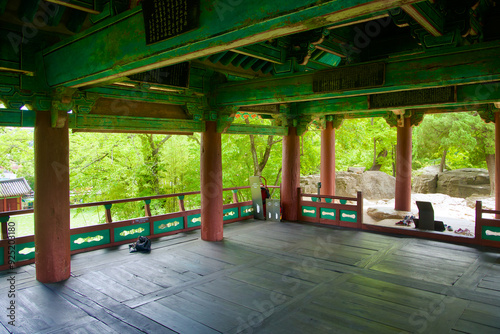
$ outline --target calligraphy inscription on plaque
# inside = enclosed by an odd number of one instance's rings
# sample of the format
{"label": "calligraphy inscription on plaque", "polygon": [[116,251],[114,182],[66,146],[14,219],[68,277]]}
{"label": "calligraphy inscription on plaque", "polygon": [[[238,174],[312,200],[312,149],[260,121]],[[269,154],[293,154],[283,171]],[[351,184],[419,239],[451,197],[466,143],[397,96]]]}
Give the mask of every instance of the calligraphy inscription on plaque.
{"label": "calligraphy inscription on plaque", "polygon": [[174,37],[199,27],[200,5],[200,0],[144,0],[142,4],[145,27],[146,39],[146,45],[148,45]]}
{"label": "calligraphy inscription on plaque", "polygon": [[313,75],[313,92],[317,93],[324,92],[331,92],[351,90],[383,86],[385,81],[385,63],[377,63],[373,64],[369,64],[356,66],[352,66],[319,72]]}
{"label": "calligraphy inscription on plaque", "polygon": [[157,69],[136,74],[129,76],[131,80],[156,84],[166,85],[187,88],[189,87],[189,83],[190,63],[188,62],[178,64]]}
{"label": "calligraphy inscription on plaque", "polygon": [[369,96],[369,109],[375,109],[390,108],[410,106],[449,103],[456,102],[456,91],[455,86],[451,86],[447,87],[443,87],[406,91],[403,91],[388,93],[373,94]]}

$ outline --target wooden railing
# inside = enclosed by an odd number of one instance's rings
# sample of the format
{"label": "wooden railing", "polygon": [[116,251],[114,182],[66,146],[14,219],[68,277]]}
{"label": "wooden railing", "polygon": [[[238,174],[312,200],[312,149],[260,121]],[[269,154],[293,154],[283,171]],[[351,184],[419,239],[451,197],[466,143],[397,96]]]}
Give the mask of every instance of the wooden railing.
{"label": "wooden railing", "polygon": [[[200,191],[182,193],[98,202],[70,205],[71,209],[100,206],[104,206],[106,211],[106,223],[71,229],[71,254],[115,246],[133,242],[140,235],[145,235],[154,238],[199,229],[201,225],[201,209],[185,210],[184,205],[185,196],[200,194]],[[0,222],[2,226],[2,240],[0,240],[0,270],[9,269],[9,255],[11,260],[15,257],[15,265],[19,266],[34,263],[35,252],[34,235],[13,238],[9,238],[9,228],[15,228],[14,223],[10,222],[10,218],[22,214],[33,213],[34,209],[4,212],[0,213]],[[225,224],[253,218],[253,212],[252,201],[238,202],[237,191],[241,189],[249,189],[249,186],[222,189],[225,191],[233,191],[233,203],[223,205],[223,219]],[[138,218],[114,222],[112,220],[112,204],[144,201],[145,216]],[[180,211],[172,213],[151,216],[150,205],[152,200],[177,197]]]}
{"label": "wooden railing", "polygon": [[[298,188],[299,208],[299,220],[330,225],[349,227],[362,229],[363,220],[363,201],[361,192],[357,192],[357,197],[351,197],[335,196],[311,194],[302,194],[300,188]],[[311,201],[304,200],[305,197],[310,197]],[[348,202],[352,202],[355,204],[348,204]]]}
{"label": "wooden railing", "polygon": [[[500,220],[496,217],[500,217],[500,211],[494,210],[487,210],[482,208],[482,202],[477,200],[476,205],[476,218],[475,235],[475,239],[476,243],[485,246],[500,247]],[[484,218],[482,214],[495,214],[494,218]]]}

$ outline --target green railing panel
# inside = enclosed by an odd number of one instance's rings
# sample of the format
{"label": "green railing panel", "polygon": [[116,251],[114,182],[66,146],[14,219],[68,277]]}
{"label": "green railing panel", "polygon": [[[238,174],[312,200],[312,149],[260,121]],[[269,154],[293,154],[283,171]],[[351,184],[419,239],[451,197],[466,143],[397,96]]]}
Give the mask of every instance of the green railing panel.
{"label": "green railing panel", "polygon": [[183,217],[176,217],[178,218],[174,218],[157,221],[154,224],[154,234],[158,234],[172,231],[179,230],[184,228],[183,219]]}
{"label": "green railing panel", "polygon": [[2,264],[3,266],[5,262],[4,260],[5,258],[4,247],[0,247],[0,267]]}
{"label": "green railing panel", "polygon": [[357,212],[355,211],[344,210],[340,210],[340,221],[351,222],[357,223]]}
{"label": "green railing panel", "polygon": [[318,202],[318,198],[316,197],[311,197],[311,200],[314,202]]}
{"label": "green railing panel", "polygon": [[302,215],[308,217],[316,217],[317,208],[316,207],[306,206],[302,206]]}
{"label": "green railing panel", "polygon": [[340,201],[339,199],[340,204],[346,204],[347,202],[347,200],[345,200],[341,199]]}
{"label": "green railing panel", "polygon": [[499,241],[500,241],[500,227],[482,226],[482,239],[486,240]]}
{"label": "green railing panel", "polygon": [[101,245],[110,244],[110,233],[109,228],[105,230],[97,231],[85,233],[77,234],[71,236],[71,250],[75,250],[87,248]]}
{"label": "green railing panel", "polygon": [[332,203],[332,199],[330,198],[325,198],[326,203]]}
{"label": "green railing panel", "polygon": [[335,209],[325,208],[321,208],[320,213],[320,217],[324,219],[335,220],[336,218],[336,211]]}
{"label": "green railing panel", "polygon": [[133,225],[117,228],[114,229],[114,240],[117,241],[121,241],[126,240],[135,239],[142,235],[146,236],[150,235],[150,224],[148,223],[142,223],[144,224]]}
{"label": "green railing panel", "polygon": [[239,218],[238,212],[238,208],[232,208],[230,209],[224,209],[223,212],[223,221]]}
{"label": "green railing panel", "polygon": [[201,226],[201,214],[196,214],[192,215],[187,216],[188,220],[187,224],[188,228],[193,227]]}
{"label": "green railing panel", "polygon": [[26,260],[34,259],[35,257],[35,243],[33,242],[29,242],[27,243],[19,244],[15,245],[15,262],[18,262]]}
{"label": "green railing panel", "polygon": [[247,205],[249,206],[242,206],[241,209],[241,217],[253,216],[254,210],[252,205]]}

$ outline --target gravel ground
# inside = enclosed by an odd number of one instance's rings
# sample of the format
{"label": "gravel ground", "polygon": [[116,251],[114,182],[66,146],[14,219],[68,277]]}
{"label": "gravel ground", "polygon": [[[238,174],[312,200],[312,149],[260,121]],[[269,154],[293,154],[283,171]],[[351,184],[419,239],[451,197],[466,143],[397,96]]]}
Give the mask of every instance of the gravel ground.
{"label": "gravel ground", "polygon": [[[432,203],[434,211],[435,220],[439,220],[452,227],[454,231],[458,229],[469,229],[473,234],[475,229],[475,210],[476,200],[481,200],[484,209],[494,209],[495,205],[495,201],[494,197],[471,197],[466,199],[453,197],[443,194],[412,194],[412,214],[418,219],[418,209],[415,203],[417,201],[427,201]],[[369,207],[394,208],[394,199],[384,199],[386,200],[369,201],[364,199],[364,223],[394,227],[398,219],[387,219],[376,221],[365,212]],[[445,233],[455,233],[447,231]]]}

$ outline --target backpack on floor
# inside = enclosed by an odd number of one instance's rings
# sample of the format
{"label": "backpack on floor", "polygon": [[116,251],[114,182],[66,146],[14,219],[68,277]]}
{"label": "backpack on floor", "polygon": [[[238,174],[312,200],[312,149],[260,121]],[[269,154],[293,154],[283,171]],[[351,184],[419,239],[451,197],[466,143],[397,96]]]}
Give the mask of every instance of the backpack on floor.
{"label": "backpack on floor", "polygon": [[129,252],[150,252],[151,250],[151,240],[144,236],[139,236],[138,240],[135,242],[129,245]]}

